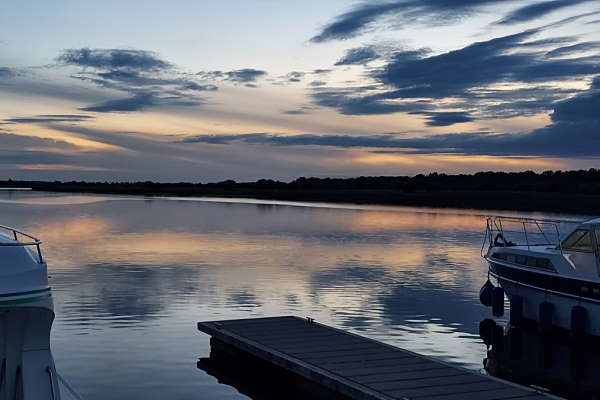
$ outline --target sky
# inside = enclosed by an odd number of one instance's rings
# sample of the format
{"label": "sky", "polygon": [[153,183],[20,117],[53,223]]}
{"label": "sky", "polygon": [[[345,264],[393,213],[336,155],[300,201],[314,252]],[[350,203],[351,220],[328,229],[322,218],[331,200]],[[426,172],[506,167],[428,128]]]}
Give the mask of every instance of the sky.
{"label": "sky", "polygon": [[317,1],[225,0],[218,2],[174,1],[62,1],[4,0],[0,6],[0,179],[208,182],[230,179],[245,181],[266,178],[288,181],[301,176],[342,177],[373,175],[412,175],[431,172],[466,173],[480,171],[559,170],[600,167],[600,0],[455,0]]}

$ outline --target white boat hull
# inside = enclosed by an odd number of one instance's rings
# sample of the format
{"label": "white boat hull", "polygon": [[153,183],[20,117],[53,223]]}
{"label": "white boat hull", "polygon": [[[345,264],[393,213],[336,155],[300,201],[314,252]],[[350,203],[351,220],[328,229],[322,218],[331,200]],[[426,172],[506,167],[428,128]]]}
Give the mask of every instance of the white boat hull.
{"label": "white boat hull", "polygon": [[51,299],[47,299],[20,306],[0,306],[0,400],[60,400],[60,393],[59,384],[50,347],[50,331],[54,316]]}
{"label": "white boat hull", "polygon": [[585,326],[585,333],[596,336],[600,336],[600,303],[591,299],[577,298],[571,296],[545,290],[541,288],[530,287],[519,283],[496,276],[498,283],[504,290],[509,300],[514,294],[523,297],[523,317],[527,319],[540,322],[540,303],[545,302],[550,302],[553,306],[552,325],[567,330],[571,330],[571,313],[574,306],[583,306],[587,312],[587,320]]}

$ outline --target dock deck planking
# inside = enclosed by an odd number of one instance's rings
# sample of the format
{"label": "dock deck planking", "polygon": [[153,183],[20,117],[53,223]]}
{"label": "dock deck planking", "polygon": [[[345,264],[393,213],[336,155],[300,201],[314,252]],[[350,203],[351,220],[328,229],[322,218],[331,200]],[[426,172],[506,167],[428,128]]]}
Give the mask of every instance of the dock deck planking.
{"label": "dock deck planking", "polygon": [[533,390],[454,366],[402,349],[305,319],[290,316],[204,322],[197,323],[199,330],[228,345],[262,359],[353,399],[400,400],[456,400],[460,399],[481,400],[521,399],[526,400],[540,400],[549,398]]}

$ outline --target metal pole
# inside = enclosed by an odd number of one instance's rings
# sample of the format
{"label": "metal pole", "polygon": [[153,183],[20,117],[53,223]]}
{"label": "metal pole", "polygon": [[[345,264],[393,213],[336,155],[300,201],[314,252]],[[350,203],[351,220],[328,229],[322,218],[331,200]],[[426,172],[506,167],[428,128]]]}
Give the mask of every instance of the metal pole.
{"label": "metal pole", "polygon": [[39,258],[39,262],[42,263],[43,263],[43,260],[41,251],[39,243],[37,243],[36,246]]}
{"label": "metal pole", "polygon": [[529,250],[530,250],[530,246],[528,238],[528,236],[526,228],[525,221],[523,221],[523,228],[528,249]]}

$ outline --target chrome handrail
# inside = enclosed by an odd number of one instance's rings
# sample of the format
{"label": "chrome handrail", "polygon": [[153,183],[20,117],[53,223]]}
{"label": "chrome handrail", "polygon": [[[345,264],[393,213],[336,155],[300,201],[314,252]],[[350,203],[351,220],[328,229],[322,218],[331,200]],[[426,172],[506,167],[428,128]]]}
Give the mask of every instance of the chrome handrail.
{"label": "chrome handrail", "polygon": [[[11,227],[3,225],[0,225],[0,229],[3,229],[11,233],[15,241],[16,242],[9,242],[5,243],[0,241],[0,247],[31,246],[35,246],[37,250],[39,260],[39,264],[44,262],[40,246],[43,242],[41,240],[31,235]],[[25,236],[33,241],[24,242],[19,241],[19,235]]]}
{"label": "chrome handrail", "polygon": [[[568,220],[546,219],[540,219],[524,217],[523,218],[517,217],[488,216],[486,219],[486,229],[484,239],[482,246],[482,257],[486,242],[488,245],[488,249],[494,246],[494,232],[500,233],[505,239],[505,233],[516,233],[524,236],[525,243],[521,243],[529,248],[533,245],[555,245],[557,249],[563,252],[560,232],[559,228],[559,224],[576,224],[584,221]],[[535,237],[539,238],[540,234],[545,239],[544,243],[534,243]],[[515,224],[521,227],[521,230],[510,230],[511,226],[506,222]],[[553,230],[556,236],[556,243],[547,235],[554,236]],[[526,225],[532,226],[534,231],[530,231]],[[530,241],[530,235],[534,237]],[[508,224],[507,229],[504,226]]]}

